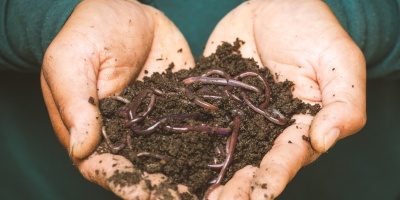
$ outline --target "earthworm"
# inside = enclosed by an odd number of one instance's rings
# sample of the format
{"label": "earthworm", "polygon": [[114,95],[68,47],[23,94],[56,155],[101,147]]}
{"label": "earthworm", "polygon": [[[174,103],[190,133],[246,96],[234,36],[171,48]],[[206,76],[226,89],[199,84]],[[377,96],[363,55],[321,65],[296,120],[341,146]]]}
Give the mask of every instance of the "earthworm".
{"label": "earthworm", "polygon": [[128,146],[129,149],[132,149],[132,144],[131,146],[132,138],[131,133],[130,135],[127,131],[126,138],[126,142]]}
{"label": "earthworm", "polygon": [[202,100],[192,93],[188,88],[184,87],[180,87],[179,89],[184,92],[185,92],[185,93],[189,98],[193,99],[193,101],[195,104],[207,109],[214,110],[218,110],[218,107],[215,106],[209,103]]}
{"label": "earthworm", "polygon": [[[237,75],[232,78],[227,72],[219,69],[211,69],[197,77],[192,77],[184,79],[182,83],[186,85],[194,83],[201,83],[205,84],[195,94],[186,87],[174,88],[179,92],[164,92],[159,89],[148,89],[137,92],[137,96],[132,102],[120,96],[115,95],[110,98],[129,104],[129,110],[121,110],[120,114],[126,118],[126,126],[130,128],[134,134],[141,135],[145,135],[153,133],[159,127],[167,131],[182,133],[191,131],[225,135],[231,133],[226,142],[225,152],[221,146],[216,146],[216,154],[225,157],[223,163],[218,163],[218,157],[214,157],[214,163],[207,166],[213,170],[219,170],[218,176],[209,182],[211,184],[205,193],[203,199],[208,199],[211,192],[221,184],[228,167],[232,161],[238,138],[240,123],[240,116],[244,115],[243,110],[237,109],[231,111],[231,116],[226,119],[232,123],[234,128],[226,127],[215,127],[204,124],[196,125],[171,125],[167,122],[174,120],[181,121],[188,119],[204,121],[202,118],[206,116],[199,113],[173,114],[157,119],[149,119],[152,124],[148,127],[142,127],[136,124],[142,121],[148,117],[155,106],[156,96],[162,100],[172,95],[180,95],[181,91],[187,96],[179,101],[190,104],[195,104],[203,108],[211,110],[218,110],[218,107],[203,100],[207,98],[215,100],[222,99],[227,97],[232,100],[239,106],[246,105],[255,112],[263,116],[273,123],[280,125],[286,124],[287,120],[283,114],[276,109],[272,109],[270,113],[265,111],[271,100],[271,89],[266,78],[260,73],[253,71],[246,71]],[[264,95],[265,100],[261,104],[257,106],[253,104],[245,90],[249,90]],[[107,135],[103,125],[102,133],[111,152],[117,152],[126,146],[124,143],[118,146],[113,145]],[[262,82],[264,88],[251,85],[241,80],[249,76],[256,77]],[[171,158],[161,155],[145,151],[137,154],[138,157],[145,156],[157,158],[163,160],[169,161]],[[137,111],[145,98],[150,95],[150,101],[146,110],[139,113]],[[231,92],[235,86],[241,89],[240,93],[241,99]],[[130,148],[131,135],[127,133],[126,142]],[[210,75],[218,75],[223,77],[215,78]],[[208,85],[217,85],[212,87]]]}
{"label": "earthworm", "polygon": [[204,94],[200,96],[204,98],[215,99],[222,99],[223,97],[219,95],[212,95],[208,94]]}
{"label": "earthworm", "polygon": [[[165,93],[158,89],[153,89],[154,94],[161,96],[162,97],[157,97],[160,98],[167,96],[171,96],[178,95],[178,93],[172,92]],[[191,105],[195,105],[195,103],[189,101],[184,99],[180,99],[181,102],[185,104]],[[199,101],[197,102],[201,104],[202,103],[200,99],[200,103]]]}
{"label": "earthworm", "polygon": [[163,96],[164,94],[161,90],[157,89],[153,89],[153,92],[158,95]]}
{"label": "earthworm", "polygon": [[137,117],[136,116],[136,111],[138,107],[148,92],[152,92],[150,90],[146,90],[143,92],[139,93],[138,97],[132,103],[132,104],[128,113],[130,118],[129,121],[126,122],[125,126],[128,127],[132,125],[133,123],[137,123],[145,119],[145,118],[153,109],[155,105],[155,97],[154,93],[151,94],[150,101],[147,109],[141,116]]}
{"label": "earthworm", "polygon": [[111,99],[117,100],[126,104],[129,104],[131,101],[121,96],[117,95],[110,96]]}
{"label": "earthworm", "polygon": [[219,170],[224,166],[225,160],[224,162],[217,164],[209,164],[208,167],[212,170],[217,171],[215,170]]}
{"label": "earthworm", "polygon": [[177,132],[179,133],[183,133],[191,131],[202,132],[204,132],[214,134],[220,134],[225,135],[231,132],[231,128],[227,127],[227,128],[216,127],[206,126],[208,125],[192,126],[175,127],[167,125],[163,127],[164,129],[164,130]]}
{"label": "earthworm", "polygon": [[167,118],[162,118],[162,119],[158,121],[149,127],[147,128],[142,128],[138,126],[131,126],[131,130],[136,134],[141,135],[147,135],[153,133],[160,124],[164,123],[169,119]]}
{"label": "earthworm", "polygon": [[171,159],[170,157],[162,155],[149,152],[141,152],[139,153],[135,156],[140,157],[144,156],[156,158],[161,160],[170,161]]}
{"label": "earthworm", "polygon": [[217,145],[215,149],[216,153],[220,155],[225,156],[225,151],[223,149],[222,145],[220,144],[218,145]]}
{"label": "earthworm", "polygon": [[[217,146],[216,149],[216,153],[219,154],[224,154],[222,155],[227,156],[229,151],[230,151],[230,147],[231,143],[230,144],[231,137],[228,137],[226,144],[225,152],[221,146]],[[216,170],[220,170],[224,165],[226,161],[226,159],[224,162],[217,164],[218,163],[210,164],[207,166],[211,168],[209,169],[211,169],[215,171]]]}
{"label": "earthworm", "polygon": [[227,151],[227,155],[222,167],[218,176],[212,184],[207,190],[204,195],[203,200],[207,200],[209,196],[212,191],[221,184],[223,178],[227,170],[227,168],[231,162],[233,158],[233,154],[235,149],[238,137],[240,122],[239,116],[235,116],[234,119],[234,128],[232,132],[231,136],[229,136],[227,142],[227,146],[228,150]]}
{"label": "earthworm", "polygon": [[203,116],[199,113],[190,113],[188,114],[173,114],[160,119],[161,120],[156,121],[154,124],[147,128],[142,128],[138,126],[131,126],[131,130],[136,134],[141,135],[147,135],[153,133],[159,125],[163,124],[169,120],[176,120],[193,119],[198,119]]}
{"label": "earthworm", "polygon": [[138,107],[139,107],[143,100],[146,96],[148,93],[152,93],[152,91],[150,90],[144,90],[140,92],[131,104],[130,106],[129,113],[129,118],[132,119],[136,118],[136,111]]}
{"label": "earthworm", "polygon": [[171,92],[165,93],[163,92],[159,89],[153,89],[154,94],[161,96],[176,95],[177,95],[177,93]]}
{"label": "earthworm", "polygon": [[[205,73],[200,76],[203,77],[208,77],[209,75],[216,74],[220,75],[225,77],[227,81],[231,80],[231,76],[229,74],[222,70],[216,69],[213,69],[209,70]],[[230,93],[229,91],[233,89],[233,86],[229,85],[228,85],[224,87],[223,91],[227,97],[232,97],[235,102],[239,104],[243,102],[237,96]]]}
{"label": "earthworm", "polygon": [[106,127],[104,126],[102,126],[102,134],[105,140],[109,150],[113,153],[115,154],[119,152],[119,151],[125,147],[125,143],[120,144],[122,145],[116,146],[113,144],[112,143],[108,136],[106,132]]}
{"label": "earthworm", "polygon": [[221,85],[230,86],[239,87],[253,91],[259,93],[263,92],[262,91],[260,88],[253,86],[243,82],[232,79],[219,78],[205,77],[189,77],[191,78],[184,79],[182,82],[187,85],[196,82],[204,83],[209,84]]}
{"label": "earthworm", "polygon": [[262,109],[266,108],[270,101],[271,95],[271,89],[265,77],[259,73],[258,72],[250,71],[246,71],[234,77],[235,80],[240,80],[243,78],[250,76],[255,76],[262,81],[265,88],[265,92],[264,93],[265,97],[265,101],[261,104],[258,106],[261,110]]}
{"label": "earthworm", "polygon": [[231,78],[229,74],[222,70],[216,69],[209,69],[211,70],[207,70],[203,75],[202,73],[201,77],[207,77],[213,74],[217,74],[223,76],[227,79],[230,79]]}
{"label": "earthworm", "polygon": [[[218,159],[217,157],[213,157],[214,161],[214,164],[210,164],[208,165],[212,170],[216,170],[220,169],[223,165],[223,163],[219,164],[218,163]],[[218,144],[215,148],[215,153],[219,155],[224,156],[226,155],[221,144]]]}
{"label": "earthworm", "polygon": [[260,109],[260,108],[255,106],[249,99],[247,95],[242,91],[241,93],[243,98],[245,102],[251,109],[267,118],[270,121],[274,123],[279,125],[283,125],[286,124],[287,120],[279,111],[275,109],[273,110],[274,114],[278,115],[279,118],[276,118],[274,117],[269,113]]}

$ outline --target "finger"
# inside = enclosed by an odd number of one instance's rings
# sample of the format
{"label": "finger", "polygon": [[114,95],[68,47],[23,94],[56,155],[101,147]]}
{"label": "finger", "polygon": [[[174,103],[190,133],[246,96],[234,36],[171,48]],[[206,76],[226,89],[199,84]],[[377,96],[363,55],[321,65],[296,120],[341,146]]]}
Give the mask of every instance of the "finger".
{"label": "finger", "polygon": [[203,54],[204,56],[208,56],[212,54],[216,50],[218,45],[221,45],[223,41],[228,42],[233,42],[238,38],[245,42],[239,49],[243,57],[250,58],[254,58],[255,61],[261,65],[256,46],[254,42],[253,21],[253,14],[256,7],[259,2],[247,1],[236,8],[229,13],[219,22],[210,36],[208,40],[205,48]]}
{"label": "finger", "polygon": [[98,154],[94,153],[86,159],[80,160],[75,159],[74,161],[82,174],[85,178],[109,190],[110,190],[118,196],[124,199],[166,199],[164,198],[180,199],[180,193],[186,192],[186,195],[191,195],[188,191],[187,187],[175,184],[165,176],[161,174],[152,174],[144,173],[134,167],[134,165],[128,160],[122,156],[105,153],[106,154]]}
{"label": "finger", "polygon": [[[298,4],[286,2],[272,5],[266,4],[258,9],[255,21],[255,38],[258,46],[263,47],[258,49],[263,64],[269,67],[273,74],[277,74],[280,80],[288,79],[296,83],[294,94],[303,100],[314,102],[322,101],[322,109],[317,115],[311,126],[310,135],[313,148],[319,152],[325,152],[339,139],[355,133],[363,127],[366,121],[365,96],[365,87],[366,71],[365,62],[361,51],[342,27],[331,11],[323,2],[315,1],[309,1]],[[293,18],[289,19],[284,14],[280,16],[278,12],[292,11]],[[280,9],[271,9],[271,6],[280,6]],[[313,23],[309,23],[310,19],[318,19]],[[263,18],[275,19],[270,21]],[[282,24],[287,25],[282,28]]]}
{"label": "finger", "polygon": [[[136,30],[135,35],[131,35],[130,39],[126,39],[126,48],[121,48],[120,53],[128,50],[133,46],[132,54],[144,60],[142,62],[132,58],[136,62],[127,63],[122,60],[119,61],[120,68],[128,67],[132,68],[130,75],[123,74],[121,70],[114,70],[115,73],[111,73],[112,69],[108,66],[113,65],[108,58],[114,58],[113,52],[119,51],[108,51],[109,44],[103,40],[113,35],[105,31],[91,31],[97,26],[102,23],[112,24],[104,18],[104,13],[99,14],[99,10],[106,9],[113,10],[114,4],[107,4],[102,1],[94,2],[90,0],[79,5],[69,19],[63,28],[48,48],[45,55],[42,69],[43,79],[47,84],[63,123],[70,134],[69,148],[70,156],[75,156],[79,158],[83,158],[89,155],[97,145],[100,139],[100,131],[101,119],[98,107],[98,94],[105,94],[110,91],[104,91],[104,87],[108,90],[113,90],[101,84],[101,80],[109,79],[113,79],[111,74],[117,74],[121,79],[121,84],[113,85],[118,91],[118,86],[122,86],[128,84],[131,79],[132,74],[137,74],[146,57],[148,52],[142,50],[138,47],[145,47],[152,39],[152,34],[147,34],[149,31],[148,25],[143,22],[135,24]],[[141,15],[146,19],[145,13],[137,11],[137,15]],[[117,47],[123,45],[114,41]],[[93,33],[90,37],[86,36],[90,33]],[[67,138],[65,135],[59,138]],[[133,16],[139,19],[140,16]]]}
{"label": "finger", "polygon": [[150,199],[181,199],[181,195],[185,195],[185,198],[194,199],[192,200],[197,199],[195,195],[191,194],[188,187],[183,185],[176,185],[172,179],[165,176],[166,175],[160,174],[149,174],[145,172],[143,174],[143,178],[147,180],[148,180],[148,185],[150,185],[151,190],[152,190],[150,194]]}
{"label": "finger", "polygon": [[216,187],[210,194],[207,199],[208,200],[218,200],[222,190],[223,190],[224,186],[225,185],[220,185]]}
{"label": "finger", "polygon": [[178,192],[182,198],[182,196],[186,196],[186,197],[181,199],[186,199],[187,196],[188,197],[187,195],[191,196],[188,198],[187,199],[196,200],[198,199],[197,196],[193,195],[190,191],[188,187],[180,184],[178,186]]}
{"label": "finger", "polygon": [[[63,135],[58,137],[64,139],[69,138],[69,150],[70,156],[75,156],[82,158],[90,154],[98,143],[100,139],[99,129],[101,122],[100,112],[97,106],[98,104],[96,80],[96,76],[91,66],[85,62],[76,55],[72,55],[72,58],[66,55],[60,55],[50,54],[42,69],[42,80],[48,88],[45,98],[51,97],[54,104],[50,109],[57,109],[60,116],[58,119],[62,120],[63,124],[71,135],[67,136]],[[48,111],[51,115],[58,112],[52,111]],[[71,62],[73,60],[76,62]]]}
{"label": "finger", "polygon": [[150,6],[145,7],[153,17],[154,25],[154,36],[151,48],[151,52],[148,56],[143,68],[139,74],[138,79],[142,79],[144,76],[153,74],[155,72],[164,72],[172,62],[174,66],[172,69],[173,72],[177,71],[181,69],[187,69],[191,67],[194,67],[195,63],[189,46],[181,32],[178,29],[164,14]]}
{"label": "finger", "polygon": [[322,93],[322,102],[323,108],[316,116],[311,126],[310,135],[313,148],[319,152],[326,152],[337,140],[358,132],[365,124],[366,120],[366,70],[364,57],[356,45],[349,39],[337,43],[332,46],[324,53],[320,60],[320,67],[317,68],[318,80]]}
{"label": "finger", "polygon": [[259,168],[252,166],[246,166],[235,173],[233,177],[226,183],[219,195],[219,199],[243,200],[250,199],[251,184],[256,172]]}
{"label": "finger", "polygon": [[65,149],[68,149],[69,147],[70,138],[69,133],[62,121],[61,116],[59,112],[55,103],[49,87],[47,83],[44,79],[43,73],[41,73],[40,76],[41,83],[41,87],[44,99],[49,115],[52,126],[54,130],[57,134],[55,135],[59,138],[58,139],[62,145]]}
{"label": "finger", "polygon": [[91,181],[109,190],[110,190],[118,196],[124,199],[149,199],[151,192],[146,180],[142,174],[139,170],[135,169],[131,162],[121,156],[109,154],[94,154],[83,160],[79,161],[75,161],[76,165],[79,169],[81,173],[86,179]]}
{"label": "finger", "polygon": [[314,161],[320,154],[315,152],[307,140],[308,136],[309,124],[312,118],[308,117],[298,116],[296,120],[298,122],[285,129],[282,134],[278,136],[272,148],[266,155],[261,162],[259,170],[256,173],[252,183],[251,199],[273,199],[280,195],[283,190],[290,181],[300,169],[302,167]]}

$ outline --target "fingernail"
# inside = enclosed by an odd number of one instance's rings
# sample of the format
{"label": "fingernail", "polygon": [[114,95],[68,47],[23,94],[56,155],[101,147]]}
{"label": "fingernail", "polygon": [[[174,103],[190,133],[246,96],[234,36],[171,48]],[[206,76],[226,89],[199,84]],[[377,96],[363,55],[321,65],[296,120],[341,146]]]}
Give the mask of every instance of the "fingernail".
{"label": "fingernail", "polygon": [[324,142],[324,146],[325,152],[329,150],[333,145],[335,143],[339,136],[340,130],[336,128],[331,129],[329,132],[328,131],[325,135]]}

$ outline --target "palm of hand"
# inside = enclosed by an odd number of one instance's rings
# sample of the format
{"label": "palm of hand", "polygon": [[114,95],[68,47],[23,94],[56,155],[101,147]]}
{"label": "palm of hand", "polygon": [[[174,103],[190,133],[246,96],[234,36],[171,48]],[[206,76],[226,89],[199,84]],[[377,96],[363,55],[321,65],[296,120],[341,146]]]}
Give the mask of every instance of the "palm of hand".
{"label": "palm of hand", "polygon": [[[355,133],[364,125],[366,117],[365,110],[365,63],[362,54],[356,45],[341,27],[339,23],[326,5],[318,1],[250,1],[241,5],[226,16],[218,25],[211,36],[203,54],[207,55],[214,51],[220,41],[234,41],[237,37],[245,41],[245,45],[240,48],[244,57],[254,58],[260,64],[269,68],[276,77],[276,81],[283,81],[287,79],[295,83],[293,95],[306,102],[320,104],[324,108],[314,117],[307,115],[298,115],[294,117],[296,123],[286,129],[277,139],[272,149],[263,159],[258,169],[254,167],[248,167],[240,171],[222,188],[217,189],[211,197],[223,199],[244,199],[266,197],[272,199],[281,193],[286,185],[295,175],[300,168],[312,162],[325,152],[339,139]],[[311,144],[302,139],[303,135],[311,138]]]}
{"label": "palm of hand", "polygon": [[[153,185],[159,184],[164,177],[158,174],[143,174],[134,168],[133,164],[121,156],[106,154],[99,155],[93,152],[101,139],[100,130],[102,119],[97,105],[99,99],[115,94],[119,94],[132,80],[143,77],[145,69],[150,73],[157,71],[164,71],[167,65],[174,60],[177,69],[192,66],[194,62],[188,46],[182,35],[172,23],[159,11],[134,1],[127,1],[87,0],[78,5],[60,32],[46,51],[41,76],[41,80],[44,97],[54,129],[60,141],[68,151],[71,158],[80,171],[87,179],[113,191],[117,195],[127,199],[139,198],[147,199],[155,195],[148,185],[147,180]],[[115,171],[131,173],[141,176],[142,180],[138,183],[129,187],[123,187],[109,180]],[[178,46],[176,50],[168,50],[168,46]],[[177,191],[171,191],[171,195],[178,196]],[[178,190],[186,190],[181,185]],[[88,100],[93,100],[93,106]],[[183,50],[177,52],[178,48]]]}

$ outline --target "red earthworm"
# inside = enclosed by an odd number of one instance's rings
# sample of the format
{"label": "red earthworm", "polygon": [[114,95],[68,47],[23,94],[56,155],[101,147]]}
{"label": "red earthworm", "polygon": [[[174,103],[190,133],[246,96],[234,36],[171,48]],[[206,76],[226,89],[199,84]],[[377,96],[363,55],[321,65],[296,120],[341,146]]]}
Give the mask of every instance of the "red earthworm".
{"label": "red earthworm", "polygon": [[[203,77],[208,77],[209,75],[216,74],[220,75],[225,77],[227,81],[232,80],[230,75],[224,71],[222,70],[216,69],[213,69],[209,70],[205,73],[200,76]],[[237,96],[230,93],[229,91],[233,89],[233,86],[228,85],[224,87],[223,91],[227,97],[232,97],[235,102],[239,104],[243,102]]]}
{"label": "red earthworm", "polygon": [[131,146],[132,138],[131,134],[127,131],[126,136],[126,142],[127,144],[129,149],[132,149],[132,144]]}
{"label": "red earthworm", "polygon": [[111,99],[117,100],[124,103],[128,104],[132,102],[131,101],[121,96],[117,95],[110,96]]}
{"label": "red earthworm", "polygon": [[195,103],[195,104],[207,109],[214,110],[218,110],[218,107],[215,106],[209,103],[204,101],[197,97],[196,96],[193,102]]}
{"label": "red earthworm", "polygon": [[284,115],[279,112],[279,111],[275,109],[273,110],[274,114],[278,115],[278,118],[273,117],[271,114],[266,111],[264,111],[257,107],[253,104],[252,104],[247,95],[248,94],[244,94],[246,93],[242,91],[241,93],[243,98],[245,102],[251,109],[267,118],[270,121],[279,125],[283,125],[286,124],[287,120]]}
{"label": "red earthworm", "polygon": [[210,169],[216,171],[214,170],[219,170],[223,167],[225,162],[221,162],[223,163],[215,164],[209,164],[208,166]]}
{"label": "red earthworm", "polygon": [[222,145],[220,144],[216,146],[215,150],[218,155],[220,155],[225,156],[226,153],[223,149]]}
{"label": "red earthworm", "polygon": [[149,152],[141,152],[136,155],[138,157],[144,156],[156,158],[161,160],[170,161],[171,159],[170,157],[162,155]]}
{"label": "red earthworm", "polygon": [[262,91],[260,88],[253,86],[243,82],[232,79],[219,78],[205,77],[189,77],[191,78],[184,79],[182,82],[187,85],[196,82],[204,83],[208,84],[223,85],[230,86],[239,87],[253,91],[259,93],[263,92]]}
{"label": "red earthworm", "polygon": [[[158,99],[163,97],[168,96],[178,95],[178,93],[172,92],[165,93],[158,89],[153,89],[154,94],[161,96],[162,97],[158,97]],[[194,105],[196,105],[192,102],[188,101],[184,99],[180,99],[181,102],[185,104]]]}
{"label": "red earthworm", "polygon": [[215,106],[209,103],[204,101],[198,97],[193,94],[188,88],[184,87],[183,87],[178,88],[182,91],[184,91],[187,96],[192,99],[195,104],[207,109],[214,110],[218,110],[218,107]]}
{"label": "red earthworm", "polygon": [[229,79],[232,77],[229,74],[222,70],[216,69],[209,69],[211,70],[207,70],[203,75],[202,73],[201,77],[207,77],[213,74],[217,74],[223,76],[227,79]]}
{"label": "red earthworm", "polygon": [[[200,96],[203,98],[217,99],[221,99],[224,97],[221,95],[217,95],[209,93],[207,93],[209,89],[209,87],[205,86],[196,91],[198,92],[196,93],[200,93],[199,97]],[[223,88],[218,91],[217,90],[217,94],[223,93],[226,97],[232,97],[235,102],[240,103],[238,104],[242,103],[241,99],[237,97],[237,96],[230,93],[229,91],[233,89],[233,87],[231,86],[222,86]]]}
{"label": "red earthworm", "polygon": [[261,74],[257,72],[251,71],[246,71],[248,72],[244,72],[234,77],[235,80],[240,80],[243,78],[250,76],[255,76],[261,80],[262,81],[265,88],[265,92],[264,93],[265,97],[265,101],[258,106],[261,110],[262,109],[266,108],[270,101],[271,95],[271,89],[265,77]]}
{"label": "red earthworm", "polygon": [[159,89],[153,89],[154,94],[161,96],[176,95],[177,95],[177,93],[171,92],[165,93],[163,92]]}
{"label": "red earthworm", "polygon": [[140,115],[142,116],[136,117],[136,111],[139,106],[140,105],[147,94],[148,93],[153,91],[150,90],[145,90],[139,93],[139,94],[132,103],[130,107],[130,109],[128,113],[129,115],[129,119],[126,123],[125,126],[128,127],[132,125],[133,123],[137,123],[145,119],[146,116],[153,110],[155,103],[155,97],[154,93],[151,94],[150,101],[147,110],[141,114]]}
{"label": "red earthworm", "polygon": [[157,89],[153,89],[153,92],[158,95],[163,96],[164,94],[161,90]]}
{"label": "red earthworm", "polygon": [[210,183],[208,184],[212,184],[216,183],[217,179],[217,177],[215,178],[208,182]]}
{"label": "red earthworm", "polygon": [[[231,141],[230,143],[231,137],[228,137],[226,144],[225,152],[220,145],[216,147],[217,154],[222,154],[222,153],[227,156],[229,151],[230,151],[230,149]],[[218,163],[210,164],[207,166],[211,168],[209,169],[216,170],[221,169],[224,165],[226,161],[226,159],[224,162],[217,164]]]}
{"label": "red earthworm", "polygon": [[129,110],[128,114],[129,112],[129,117],[130,119],[134,119],[136,116],[136,112],[138,107],[139,107],[143,100],[146,96],[149,91],[150,90],[144,90],[140,92],[139,93],[133,101],[130,106]]}
{"label": "red earthworm", "polygon": [[235,149],[238,137],[240,122],[239,116],[235,116],[234,119],[234,128],[232,132],[232,135],[228,137],[227,144],[228,149],[227,154],[227,156],[224,162],[220,172],[218,176],[213,183],[207,190],[204,195],[203,200],[207,200],[209,196],[212,191],[221,184],[223,178],[226,172],[227,168],[231,162],[233,158],[233,154]]}
{"label": "red earthworm", "polygon": [[169,120],[183,120],[188,118],[191,119],[198,119],[203,116],[199,113],[191,113],[189,114],[173,114],[160,119],[161,120],[156,121],[154,124],[147,128],[142,128],[138,126],[131,126],[131,130],[136,134],[141,135],[146,135],[150,134],[154,132],[158,126],[168,121]]}
{"label": "red earthworm", "polygon": [[136,134],[141,135],[147,135],[153,133],[159,125],[166,122],[168,118],[164,118],[160,120],[155,123],[149,127],[147,128],[142,128],[138,126],[131,126],[131,130]]}
{"label": "red earthworm", "polygon": [[222,99],[223,97],[219,95],[215,95],[205,94],[203,95],[199,95],[203,98],[216,99]]}
{"label": "red earthworm", "polygon": [[167,125],[163,127],[164,129],[164,130],[177,132],[179,133],[183,133],[191,131],[202,132],[204,132],[214,134],[223,134],[223,135],[227,134],[231,132],[231,128],[227,127],[228,128],[214,127],[209,126],[202,124],[204,125],[196,126],[191,126],[175,127]]}
{"label": "red earthworm", "polygon": [[119,152],[119,151],[125,147],[125,143],[120,144],[122,145],[116,146],[113,144],[112,143],[108,136],[106,132],[106,127],[104,126],[102,126],[102,134],[105,140],[109,150],[113,153],[115,154]]}

